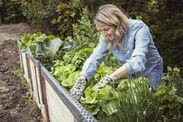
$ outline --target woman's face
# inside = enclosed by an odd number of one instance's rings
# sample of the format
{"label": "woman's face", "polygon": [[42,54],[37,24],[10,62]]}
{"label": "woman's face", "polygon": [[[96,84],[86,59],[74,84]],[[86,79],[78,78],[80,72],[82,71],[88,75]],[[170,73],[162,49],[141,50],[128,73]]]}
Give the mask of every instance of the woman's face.
{"label": "woman's face", "polygon": [[115,38],[115,28],[116,27],[112,26],[102,23],[96,23],[96,28],[100,31],[102,36],[103,36],[109,41],[113,41]]}

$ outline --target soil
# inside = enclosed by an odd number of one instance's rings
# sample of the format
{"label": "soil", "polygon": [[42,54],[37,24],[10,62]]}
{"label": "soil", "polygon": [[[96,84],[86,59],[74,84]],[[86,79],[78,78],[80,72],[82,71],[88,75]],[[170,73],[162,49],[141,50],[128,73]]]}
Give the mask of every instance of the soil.
{"label": "soil", "polygon": [[41,111],[36,107],[35,107],[28,105],[26,99],[22,96],[25,96],[28,91],[27,87],[24,86],[21,81],[14,73],[15,70],[20,68],[20,64],[19,55],[18,51],[17,40],[19,36],[25,33],[33,33],[37,31],[31,28],[31,27],[24,23],[19,23],[21,24],[1,25],[0,26],[0,122],[41,122],[42,120]]}

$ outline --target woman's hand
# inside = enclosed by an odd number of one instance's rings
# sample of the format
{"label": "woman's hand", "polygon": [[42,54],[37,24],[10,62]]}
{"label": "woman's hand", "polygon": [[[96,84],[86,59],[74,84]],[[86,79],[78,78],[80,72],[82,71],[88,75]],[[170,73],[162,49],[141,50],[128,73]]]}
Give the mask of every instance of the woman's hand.
{"label": "woman's hand", "polygon": [[113,83],[117,78],[111,75],[106,75],[105,77],[100,80],[97,84],[93,86],[93,89],[97,89],[105,86],[106,85],[111,85],[115,83]]}
{"label": "woman's hand", "polygon": [[76,80],[74,86],[69,90],[71,91],[69,91],[73,98],[75,98],[78,102],[80,98],[83,94],[83,92],[87,83],[87,80],[84,76],[80,75]]}

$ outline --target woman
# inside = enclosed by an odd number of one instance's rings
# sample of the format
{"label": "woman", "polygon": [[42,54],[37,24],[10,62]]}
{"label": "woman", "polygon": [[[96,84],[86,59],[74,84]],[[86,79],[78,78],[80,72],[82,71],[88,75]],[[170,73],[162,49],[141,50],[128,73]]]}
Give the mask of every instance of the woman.
{"label": "woman", "polygon": [[140,20],[136,20],[128,19],[122,12],[119,8],[112,4],[108,4],[100,7],[94,19],[94,24],[95,22],[96,27],[101,33],[100,39],[98,44],[89,58],[85,62],[81,73],[74,86],[70,91],[71,95],[78,100],[79,100],[88,81],[94,74],[100,64],[110,49],[115,57],[121,62],[122,66],[111,74],[106,76],[99,81],[93,88],[96,89],[112,82],[118,79],[128,76],[136,76],[138,77],[143,76],[149,78],[149,86],[155,90],[156,86],[160,83],[161,76],[163,71],[163,63],[162,59],[157,50],[153,42],[151,34],[147,25]]}

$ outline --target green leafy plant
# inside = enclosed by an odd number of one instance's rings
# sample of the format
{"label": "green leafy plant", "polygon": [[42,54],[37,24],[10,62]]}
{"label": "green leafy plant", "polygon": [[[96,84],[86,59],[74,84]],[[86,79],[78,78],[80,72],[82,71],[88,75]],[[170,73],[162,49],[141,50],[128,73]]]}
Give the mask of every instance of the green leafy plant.
{"label": "green leafy plant", "polygon": [[83,8],[85,9],[82,9],[81,18],[77,23],[73,25],[73,29],[74,35],[73,40],[76,41],[79,46],[86,45],[89,47],[93,48],[95,46],[99,39],[99,33],[96,29],[94,25],[91,21],[90,13],[89,12],[87,8]]}
{"label": "green leafy plant", "polygon": [[52,35],[47,35],[43,33],[39,32],[32,35],[28,34],[24,34],[24,35],[20,37],[18,42],[20,46],[21,50],[30,51],[36,59],[37,59],[42,63],[50,70],[53,64],[53,61],[59,59],[60,55],[57,54],[63,54],[61,53],[56,54],[60,48],[62,44],[62,41],[58,38]]}
{"label": "green leafy plant", "polygon": [[61,2],[55,7],[55,11],[54,16],[53,15],[51,22],[50,20],[51,29],[54,33],[59,34],[61,38],[66,38],[68,36],[73,36],[73,29],[72,25],[76,23],[78,20],[79,18],[80,20],[80,15],[81,9],[79,5],[74,3],[75,2],[61,3]]}
{"label": "green leafy plant", "polygon": [[174,86],[169,87],[167,86],[159,86],[156,91],[155,95],[157,99],[158,107],[160,111],[160,117],[159,119],[163,121],[169,121],[167,122],[177,121],[179,120],[181,115],[180,114],[180,103],[175,95],[177,90]]}
{"label": "green leafy plant", "polygon": [[116,99],[118,98],[118,94],[117,93],[112,87],[107,85],[107,86],[104,87],[100,89],[97,90],[99,91],[94,91],[92,88],[88,87],[86,89],[84,93],[85,93],[85,97],[81,97],[81,102],[83,105],[84,106],[94,115],[95,115],[100,111],[104,112],[104,114],[109,115],[111,115],[117,108],[118,107],[114,105],[115,98]]}
{"label": "green leafy plant", "polygon": [[170,122],[175,121],[179,121],[181,117],[180,112],[180,103],[174,95],[176,91],[175,87],[160,86],[156,89],[158,90],[154,94],[148,86],[148,80],[145,78],[139,78],[137,79],[130,79],[132,80],[126,79],[121,81],[116,90],[118,91],[118,95],[119,95],[118,99],[115,101],[119,103],[118,110],[118,112],[107,118],[103,119],[101,118],[102,121],[107,121],[124,122],[128,121],[129,122],[138,122],[138,121],[142,122],[165,121]]}
{"label": "green leafy plant", "polygon": [[103,62],[99,65],[98,69],[97,69],[95,74],[90,80],[91,83],[89,84],[93,85],[98,82],[99,82],[101,78],[108,74],[111,74],[115,69],[115,68],[107,66],[106,66],[104,62]]}
{"label": "green leafy plant", "polygon": [[23,15],[26,17],[27,21],[27,22],[32,23],[30,24],[36,27],[43,27],[41,28],[49,27],[49,22],[52,20],[50,20],[54,14],[55,13],[55,9],[58,4],[61,1],[57,0],[24,0],[20,1],[22,2]]}
{"label": "green leafy plant", "polygon": [[78,70],[81,70],[82,66],[85,61],[89,56],[91,54],[92,50],[91,48],[86,48],[82,47],[84,48],[78,47],[79,48],[74,49],[76,50],[70,51],[66,53],[65,54],[63,57],[63,61],[67,64],[72,64],[76,66],[76,67],[80,69]]}
{"label": "green leafy plant", "polygon": [[163,73],[162,80],[162,82],[166,84],[166,85],[171,87],[172,86],[173,86],[177,89],[176,94],[182,97],[183,97],[183,79],[180,73],[181,73],[179,68],[175,67],[173,68],[169,66],[167,68],[167,72]]}
{"label": "green leafy plant", "polygon": [[62,86],[66,86],[64,87],[70,89],[74,84],[74,82],[79,73],[80,72],[76,71],[76,66],[72,64],[66,64],[62,61],[57,60],[51,70],[51,74],[60,82]]}

